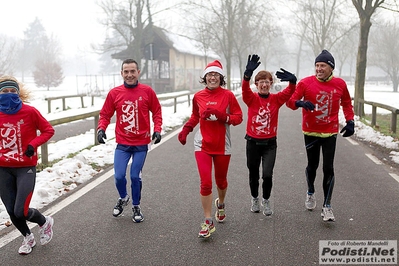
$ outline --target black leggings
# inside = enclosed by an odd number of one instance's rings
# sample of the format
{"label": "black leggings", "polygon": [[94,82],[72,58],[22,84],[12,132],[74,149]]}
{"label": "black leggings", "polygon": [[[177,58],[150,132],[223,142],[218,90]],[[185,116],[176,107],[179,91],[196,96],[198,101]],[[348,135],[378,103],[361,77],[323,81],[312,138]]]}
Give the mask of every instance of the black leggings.
{"label": "black leggings", "polygon": [[265,199],[269,199],[271,192],[273,184],[273,170],[275,165],[277,145],[276,139],[271,139],[266,142],[258,142],[251,140],[247,140],[246,149],[247,162],[247,166],[249,171],[249,184],[252,197],[257,198],[258,196],[260,173],[260,165],[262,162],[262,197]]}
{"label": "black leggings", "polygon": [[323,159],[323,182],[324,202],[323,206],[331,204],[331,200],[334,186],[335,179],[334,174],[334,160],[336,145],[337,135],[325,138],[304,135],[304,138],[306,149],[308,163],[306,169],[306,175],[308,187],[308,193],[315,193],[314,183],[316,176],[316,172],[319,165],[320,157],[320,150],[322,151]]}
{"label": "black leggings", "polygon": [[42,226],[46,221],[45,217],[37,210],[29,207],[36,181],[36,167],[31,167],[11,168],[9,167],[0,167],[0,197],[4,204],[12,222],[24,237],[25,236],[31,233],[26,221],[36,223]]}

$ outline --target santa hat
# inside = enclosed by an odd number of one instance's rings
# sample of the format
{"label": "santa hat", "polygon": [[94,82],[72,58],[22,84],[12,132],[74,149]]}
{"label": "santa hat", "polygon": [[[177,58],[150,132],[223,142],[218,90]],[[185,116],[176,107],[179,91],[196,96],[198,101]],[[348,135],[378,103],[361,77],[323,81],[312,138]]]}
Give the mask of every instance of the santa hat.
{"label": "santa hat", "polygon": [[215,60],[215,61],[209,63],[204,70],[202,77],[205,77],[206,74],[212,72],[216,72],[222,75],[224,75],[224,74],[221,62],[219,60]]}
{"label": "santa hat", "polygon": [[332,55],[327,50],[323,50],[316,58],[315,61],[315,65],[318,62],[322,62],[326,63],[332,67],[333,70],[335,67],[335,61]]}

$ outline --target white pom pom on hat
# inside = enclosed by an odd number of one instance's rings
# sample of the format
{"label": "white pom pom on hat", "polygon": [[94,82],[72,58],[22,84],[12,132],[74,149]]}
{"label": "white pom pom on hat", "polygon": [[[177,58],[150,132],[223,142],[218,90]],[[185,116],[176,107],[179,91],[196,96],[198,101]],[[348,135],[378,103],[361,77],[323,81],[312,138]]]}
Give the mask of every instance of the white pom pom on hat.
{"label": "white pom pom on hat", "polygon": [[222,75],[224,75],[223,68],[221,62],[219,60],[215,60],[212,62],[208,63],[208,64],[204,70],[202,77],[205,77],[206,74],[212,72],[216,72]]}

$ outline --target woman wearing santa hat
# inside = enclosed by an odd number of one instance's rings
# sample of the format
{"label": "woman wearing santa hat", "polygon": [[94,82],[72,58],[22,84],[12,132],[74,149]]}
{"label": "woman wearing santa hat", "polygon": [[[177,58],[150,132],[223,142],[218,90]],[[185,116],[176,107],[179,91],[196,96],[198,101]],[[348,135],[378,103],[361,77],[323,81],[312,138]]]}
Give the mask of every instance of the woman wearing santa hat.
{"label": "woman wearing santa hat", "polygon": [[206,86],[203,90],[197,92],[194,96],[192,102],[192,113],[190,119],[186,122],[178,136],[178,138],[182,145],[186,144],[187,135],[199,124],[199,129],[194,136],[195,157],[200,178],[200,194],[205,220],[201,225],[201,229],[198,236],[201,238],[207,238],[216,230],[211,216],[213,196],[212,195],[212,165],[214,166],[215,172],[215,180],[217,188],[218,196],[215,201],[216,212],[215,217],[217,222],[221,223],[226,219],[225,208],[225,198],[228,184],[227,179],[227,175],[231,154],[230,125],[239,125],[242,121],[242,111],[234,94],[229,90],[222,88],[226,85],[222,64],[217,59],[207,65],[201,78],[200,83]]}

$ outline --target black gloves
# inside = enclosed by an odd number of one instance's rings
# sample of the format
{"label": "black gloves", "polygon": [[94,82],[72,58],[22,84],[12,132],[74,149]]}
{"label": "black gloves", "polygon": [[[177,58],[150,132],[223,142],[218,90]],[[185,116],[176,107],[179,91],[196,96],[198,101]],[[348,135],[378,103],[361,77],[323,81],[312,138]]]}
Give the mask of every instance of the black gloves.
{"label": "black gloves", "polygon": [[309,101],[305,101],[297,100],[295,103],[295,104],[297,107],[301,107],[308,111],[310,110],[310,111],[314,110],[315,107],[314,104]]}
{"label": "black gloves", "polygon": [[354,121],[352,120],[348,120],[346,126],[339,132],[344,134],[342,136],[344,137],[348,137],[353,135],[354,133]]}
{"label": "black gloves", "polygon": [[107,139],[106,135],[104,130],[100,129],[97,132],[97,139],[99,143],[105,144],[105,143],[104,139]]}
{"label": "black gloves", "polygon": [[25,155],[28,157],[32,157],[34,154],[34,148],[33,146],[29,144],[27,147],[26,152],[25,150]]}
{"label": "black gloves", "polygon": [[154,143],[154,144],[158,144],[161,140],[161,134],[158,132],[154,132],[152,136],[152,140],[156,139]]}
{"label": "black gloves", "polygon": [[254,54],[251,58],[251,55],[248,56],[248,59],[245,72],[244,73],[244,80],[245,80],[249,81],[252,75],[254,70],[262,63],[260,61],[259,63],[260,58],[258,55]]}
{"label": "black gloves", "polygon": [[282,71],[277,71],[276,74],[277,78],[278,78],[282,81],[287,81],[292,84],[296,84],[297,80],[296,76],[293,74],[289,72],[282,68],[279,69]]}

